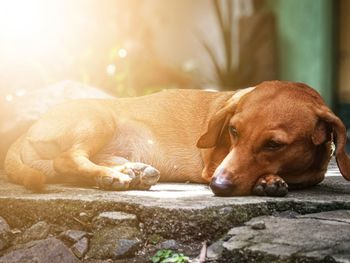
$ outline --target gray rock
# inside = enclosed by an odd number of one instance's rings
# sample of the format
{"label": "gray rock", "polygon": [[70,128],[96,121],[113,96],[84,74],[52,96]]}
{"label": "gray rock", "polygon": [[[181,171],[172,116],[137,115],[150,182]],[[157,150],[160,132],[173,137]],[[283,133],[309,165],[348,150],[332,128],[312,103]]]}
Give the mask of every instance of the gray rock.
{"label": "gray rock", "polygon": [[132,256],[136,251],[141,241],[140,238],[140,233],[137,228],[131,227],[106,227],[94,233],[94,235],[90,241],[90,249],[87,255],[89,258],[104,259],[110,258],[115,259]]}
{"label": "gray rock", "polygon": [[89,241],[87,237],[83,237],[71,247],[72,252],[79,258],[81,258],[87,253],[88,249]]}
{"label": "gray rock", "polygon": [[278,217],[293,218],[298,218],[296,217],[300,215],[300,214],[294,211],[288,210],[286,211],[281,212],[277,213],[274,213],[273,215]]}
{"label": "gray rock", "polygon": [[178,242],[177,244],[176,240],[170,239],[172,240],[166,240],[160,243],[159,245],[159,249],[171,249],[175,250],[178,249]]}
{"label": "gray rock", "polygon": [[114,212],[104,212],[98,215],[93,221],[93,226],[98,229],[99,229],[105,226],[122,226],[135,227],[139,224],[138,223],[136,215],[117,211],[112,211]]}
{"label": "gray rock", "polygon": [[140,240],[132,239],[119,239],[117,243],[116,244],[115,249],[113,253],[113,258],[119,258],[131,256],[135,253],[137,248],[140,243]]}
{"label": "gray rock", "polygon": [[340,222],[349,223],[350,225],[350,210],[335,210],[337,211],[332,211],[326,212],[316,213],[304,215],[300,215],[297,217],[302,218],[310,218],[324,220],[336,221]]}
{"label": "gray rock", "polygon": [[[224,250],[218,262],[302,262],[350,262],[350,225],[346,220],[349,215],[349,211],[335,211],[308,215],[295,218],[284,218],[268,216],[253,219],[247,223],[247,226],[233,228],[229,231],[230,239],[223,243]],[[265,221],[266,228],[257,231],[250,227],[260,221]]]}
{"label": "gray rock", "polygon": [[263,221],[257,221],[252,223],[251,222],[250,226],[252,229],[257,230],[262,230],[266,228],[265,222]]}
{"label": "gray rock", "polygon": [[8,224],[4,218],[0,217],[0,250],[2,250],[9,246],[12,238],[12,234],[10,228]]}
{"label": "gray rock", "polygon": [[4,218],[0,216],[0,235],[4,233],[6,233],[10,232],[10,228],[8,224]]}
{"label": "gray rock", "polygon": [[44,221],[39,221],[39,222],[33,225],[24,232],[23,235],[16,239],[16,243],[25,243],[33,240],[37,240],[44,239],[48,236],[50,229],[50,225],[48,224]]}
{"label": "gray rock", "polygon": [[61,236],[60,237],[67,241],[72,243],[76,243],[77,242],[88,234],[87,232],[78,230],[68,230],[59,235]]}
{"label": "gray rock", "polygon": [[23,247],[10,252],[0,257],[0,263],[16,263],[20,262],[33,263],[48,263],[46,262],[55,263],[73,263],[80,262],[73,254],[60,240],[53,238],[48,238],[48,239],[30,242],[25,244]]}
{"label": "gray rock", "polygon": [[224,249],[223,246],[224,241],[223,240],[219,240],[211,244],[207,249],[207,259],[210,261],[214,261],[220,258]]}

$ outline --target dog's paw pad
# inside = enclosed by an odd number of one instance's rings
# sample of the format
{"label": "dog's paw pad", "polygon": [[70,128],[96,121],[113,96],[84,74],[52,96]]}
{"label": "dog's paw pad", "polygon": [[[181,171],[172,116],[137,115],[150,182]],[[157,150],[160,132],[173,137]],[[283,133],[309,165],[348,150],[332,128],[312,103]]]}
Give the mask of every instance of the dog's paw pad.
{"label": "dog's paw pad", "polygon": [[128,174],[130,178],[132,178],[131,182],[130,183],[130,189],[144,190],[148,190],[151,186],[156,184],[158,181],[160,177],[160,173],[158,170],[151,166],[146,164],[129,162],[119,168],[119,171],[125,174]]}
{"label": "dog's paw pad", "polygon": [[285,183],[283,179],[277,176],[267,176],[259,179],[253,189],[253,194],[260,196],[268,196],[281,197],[285,196],[288,192],[288,187],[287,183]]}

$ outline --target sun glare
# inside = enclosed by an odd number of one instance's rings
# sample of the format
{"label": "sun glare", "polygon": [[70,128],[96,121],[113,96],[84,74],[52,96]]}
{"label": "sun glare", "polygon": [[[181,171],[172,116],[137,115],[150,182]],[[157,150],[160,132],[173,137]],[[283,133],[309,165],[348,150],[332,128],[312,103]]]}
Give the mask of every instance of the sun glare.
{"label": "sun glare", "polygon": [[55,10],[57,6],[55,1],[31,0],[22,1],[20,0],[0,0],[0,31],[1,41],[0,45],[8,52],[19,54],[31,55],[33,53],[44,52],[53,47],[54,41],[57,41],[59,36],[62,32],[63,28],[62,24],[63,20],[58,17],[59,12]]}
{"label": "sun glare", "polygon": [[27,40],[30,36],[37,35],[42,27],[41,18],[42,14],[39,9],[39,5],[34,5],[34,2],[30,1],[21,1],[21,3],[18,1],[1,1],[1,15],[0,19],[2,27],[2,31],[5,35],[13,40]]}

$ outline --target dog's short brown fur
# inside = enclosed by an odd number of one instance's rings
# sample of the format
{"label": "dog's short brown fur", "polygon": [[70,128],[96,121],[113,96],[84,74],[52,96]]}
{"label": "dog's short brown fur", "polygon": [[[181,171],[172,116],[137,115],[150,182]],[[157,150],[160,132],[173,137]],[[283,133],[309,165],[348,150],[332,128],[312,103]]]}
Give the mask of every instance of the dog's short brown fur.
{"label": "dog's short brown fur", "polygon": [[324,103],[319,94],[304,84],[288,82],[271,81],[246,89],[235,92],[210,92],[194,90],[169,90],[143,97],[103,100],[78,100],[61,105],[51,110],[37,122],[10,147],[5,162],[5,169],[10,180],[34,190],[41,190],[45,182],[51,182],[57,179],[97,184],[99,187],[112,190],[147,189],[157,182],[160,174],[160,181],[211,183],[212,190],[219,195],[248,195],[254,193],[259,195],[284,196],[287,192],[287,183],[290,187],[301,188],[316,184],[323,180],[331,154],[331,143],[333,134],[337,139],[336,157],[341,174],[350,181],[350,160],[344,150],[346,139],[346,131],[343,124]]}

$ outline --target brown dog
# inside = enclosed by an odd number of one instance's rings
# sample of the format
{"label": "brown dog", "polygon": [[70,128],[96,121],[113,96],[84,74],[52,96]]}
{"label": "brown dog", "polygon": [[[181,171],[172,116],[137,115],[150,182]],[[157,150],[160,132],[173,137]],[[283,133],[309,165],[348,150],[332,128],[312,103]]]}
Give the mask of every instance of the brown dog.
{"label": "brown dog", "polygon": [[31,127],[28,131],[11,146],[5,161],[5,169],[10,180],[34,190],[41,190],[45,182],[51,182],[57,179],[97,184],[100,188],[113,190],[148,189],[160,179],[161,181],[206,183],[211,182],[210,186],[215,194],[227,196],[234,195],[248,195],[254,193],[259,195],[282,196],[287,193],[288,185],[293,188],[301,188],[317,184],[323,180],[331,154],[331,143],[333,133],[337,139],[336,157],[341,174],[350,181],[350,160],[344,150],[346,140],[344,124],[325,105],[319,94],[304,84],[287,82],[272,81],[263,83],[255,87],[233,92],[210,92],[194,90],[169,90],[143,97],[103,100],[78,100],[61,105],[51,110]]}

